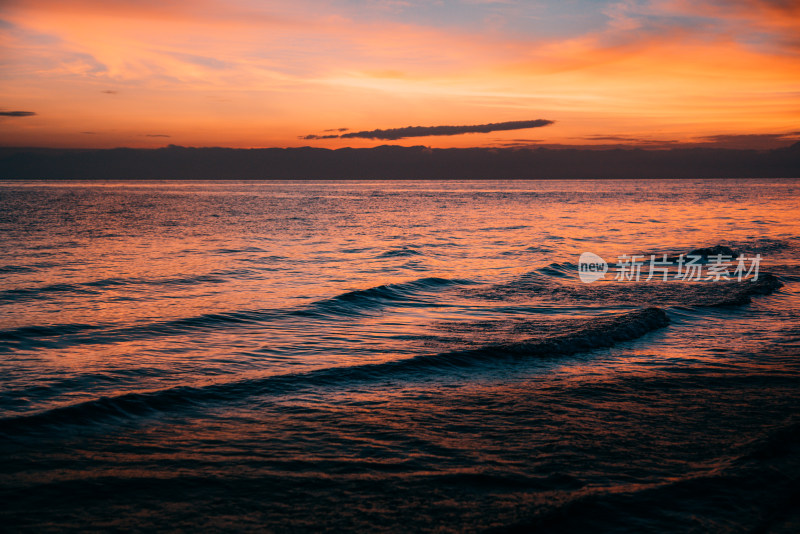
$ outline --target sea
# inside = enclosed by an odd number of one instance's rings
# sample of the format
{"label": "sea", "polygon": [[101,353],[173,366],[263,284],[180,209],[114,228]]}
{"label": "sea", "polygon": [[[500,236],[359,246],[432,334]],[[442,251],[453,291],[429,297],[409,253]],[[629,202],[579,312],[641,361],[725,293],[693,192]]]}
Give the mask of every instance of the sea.
{"label": "sea", "polygon": [[646,532],[795,533],[800,524],[800,180],[684,180],[460,181],[148,181],[0,181],[0,532]]}

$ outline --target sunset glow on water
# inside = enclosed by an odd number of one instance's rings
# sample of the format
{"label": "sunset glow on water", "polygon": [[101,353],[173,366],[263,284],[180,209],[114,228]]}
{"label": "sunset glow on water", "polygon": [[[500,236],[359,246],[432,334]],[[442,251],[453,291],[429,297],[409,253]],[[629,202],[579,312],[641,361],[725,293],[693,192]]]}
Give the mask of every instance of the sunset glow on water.
{"label": "sunset glow on water", "polygon": [[[166,530],[206,528],[219,531],[430,530],[658,531],[771,529],[786,533],[797,525],[790,498],[797,472],[798,340],[798,184],[792,180],[594,181],[494,182],[6,182],[0,186],[2,225],[0,447],[3,522],[19,530]],[[614,279],[617,257],[631,254],[676,256],[719,245],[761,261],[758,281],[619,281]],[[603,281],[586,284],[578,280],[578,257],[588,250],[610,261],[612,269]]]}

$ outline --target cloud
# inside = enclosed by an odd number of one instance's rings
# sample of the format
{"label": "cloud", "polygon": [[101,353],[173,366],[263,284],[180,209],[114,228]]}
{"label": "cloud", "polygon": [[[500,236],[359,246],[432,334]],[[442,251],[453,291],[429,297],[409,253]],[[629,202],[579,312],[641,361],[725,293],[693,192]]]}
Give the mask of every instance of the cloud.
{"label": "cloud", "polygon": [[432,126],[428,127],[418,126],[411,126],[402,128],[353,132],[342,134],[340,138],[359,138],[389,140],[396,140],[411,137],[444,136],[458,135],[469,133],[486,133],[494,131],[499,131],[523,129],[547,126],[553,123],[553,121],[542,119],[523,121],[514,121],[477,125],[455,126]]}
{"label": "cloud", "polygon": [[118,94],[118,91],[114,90],[104,90],[100,92],[106,94]]}
{"label": "cloud", "polygon": [[320,135],[310,134],[305,136],[301,136],[298,138],[305,140],[330,139],[334,138],[338,138],[341,136],[337,135]]}
{"label": "cloud", "polygon": [[[537,140],[513,139],[508,142],[498,144],[497,146],[514,147],[607,149],[619,148],[662,149],[676,148],[681,149],[698,148],[757,150],[770,150],[788,146],[800,140],[800,130],[781,133],[757,134],[721,134],[700,136],[685,140],[669,139],[657,139],[627,135],[593,135],[569,138],[578,143],[554,143],[544,144]],[[600,142],[588,145],[583,141]]]}
{"label": "cloud", "polygon": [[145,137],[165,138],[168,138],[172,136],[165,134],[164,134],[145,134]]}
{"label": "cloud", "polygon": [[[546,142],[578,142],[575,137],[598,132],[633,133],[637,137],[674,137],[682,142],[715,133],[789,131],[800,122],[798,0],[579,0],[567,2],[518,2],[511,0],[410,1],[407,16],[377,15],[364,7],[372,3],[393,0],[272,2],[204,0],[0,0],[0,26],[10,37],[2,39],[0,75],[9,94],[35,94],[39,104],[6,101],[8,109],[38,108],[38,118],[25,121],[0,116],[2,144],[25,144],[102,142],[110,146],[158,143],[138,132],[143,116],[157,116],[162,129],[171,132],[185,144],[250,146],[343,145],[363,146],[382,143],[413,144],[424,134],[430,146],[481,144],[490,137],[547,136]],[[455,132],[374,131],[372,135],[357,130],[413,125],[471,124],[529,117],[534,113],[560,120],[553,128],[468,136]],[[511,17],[505,30],[476,29],[477,22],[495,11],[469,10],[471,4],[518,6],[520,17]],[[103,133],[93,137],[71,136],[66,122]],[[316,129],[336,124],[354,124],[350,131]],[[635,143],[634,138],[586,141]],[[113,106],[124,95],[125,105]]]}
{"label": "cloud", "polygon": [[459,135],[469,133],[486,133],[497,131],[515,130],[541,127],[553,124],[551,120],[538,119],[523,121],[513,121],[475,125],[467,125],[453,126],[449,125],[435,126],[410,126],[401,128],[372,130],[346,133],[339,135],[327,135],[323,136],[313,135],[304,136],[303,139],[355,138],[390,140],[397,140],[412,137],[443,136]]}
{"label": "cloud", "polygon": [[13,117],[22,117],[33,116],[37,114],[35,112],[27,111],[0,111],[0,116]]}
{"label": "cloud", "polygon": [[705,136],[701,138],[703,145],[724,148],[749,149],[765,150],[783,147],[800,140],[800,132],[787,132],[789,133],[767,134],[726,134]]}
{"label": "cloud", "polygon": [[795,55],[800,45],[797,37],[797,28],[800,23],[800,4],[795,0],[707,0],[700,2],[693,0],[660,0],[646,4],[634,4],[641,14],[646,14],[667,24],[670,20],[685,25],[688,19],[703,23],[702,32],[707,35],[713,33],[733,39],[745,47],[761,50]]}

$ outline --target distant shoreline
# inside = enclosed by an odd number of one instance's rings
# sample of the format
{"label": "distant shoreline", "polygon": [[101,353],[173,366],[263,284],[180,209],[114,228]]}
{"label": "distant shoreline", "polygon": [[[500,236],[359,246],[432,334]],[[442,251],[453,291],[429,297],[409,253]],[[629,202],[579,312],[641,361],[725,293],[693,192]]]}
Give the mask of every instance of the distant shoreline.
{"label": "distant shoreline", "polygon": [[206,147],[196,148],[173,146],[156,149],[115,148],[111,149],[0,148],[0,180],[68,179],[137,180],[189,179],[201,180],[234,179],[575,179],[716,178],[800,178],[800,141],[790,146],[771,150],[704,148],[643,149],[639,148],[467,148],[433,149],[421,146],[329,149],[311,147],[243,149]]}

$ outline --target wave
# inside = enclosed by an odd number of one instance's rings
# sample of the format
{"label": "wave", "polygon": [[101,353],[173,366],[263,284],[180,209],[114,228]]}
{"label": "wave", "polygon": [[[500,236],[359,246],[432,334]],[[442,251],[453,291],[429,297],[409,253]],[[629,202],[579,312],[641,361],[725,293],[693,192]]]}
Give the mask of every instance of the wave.
{"label": "wave", "polygon": [[8,265],[0,266],[0,273],[4,274],[9,273],[26,273],[35,272],[36,270],[35,268],[28,266]]}
{"label": "wave", "polygon": [[561,278],[566,277],[574,277],[577,272],[578,265],[570,262],[564,262],[562,263],[552,263],[547,266],[537,269],[535,272],[539,274]]}
{"label": "wave", "polygon": [[[428,277],[408,282],[382,285],[362,290],[350,291],[297,308],[283,309],[243,310],[220,313],[213,313],[127,327],[105,328],[101,325],[51,325],[41,326],[33,325],[12,330],[0,331],[0,353],[16,350],[25,350],[91,344],[107,344],[137,339],[184,334],[190,332],[229,328],[233,326],[259,326],[267,322],[295,317],[311,318],[327,320],[350,319],[384,309],[388,306],[397,307],[432,306],[436,303],[424,299],[422,293],[440,290],[448,287],[473,284],[470,280]],[[83,333],[92,329],[91,336]]]}
{"label": "wave", "polygon": [[[750,255],[761,254],[762,256],[779,253],[783,251],[796,248],[800,243],[797,238],[778,239],[768,238],[760,238],[751,240],[735,242],[721,242],[702,246],[682,251],[667,251],[669,259],[676,261],[681,254],[701,256],[701,262],[706,262],[712,257],[718,255],[729,256],[735,259],[741,254]],[[655,254],[658,259],[664,253],[642,252],[645,257],[649,258],[650,254]]]}
{"label": "wave", "polygon": [[[270,376],[261,378],[214,384],[202,387],[184,386],[144,393],[139,392],[101,398],[77,404],[52,409],[43,412],[0,419],[0,433],[11,435],[41,426],[86,424],[111,419],[128,419],[132,417],[190,408],[213,403],[240,400],[254,395],[292,393],[307,387],[350,385],[360,382],[415,375],[485,364],[493,364],[503,360],[533,357],[556,357],[608,347],[619,342],[633,340],[668,324],[669,320],[665,312],[657,308],[646,308],[609,316],[590,318],[562,332],[512,343],[491,344],[475,348],[420,355],[410,358],[381,363],[327,368],[301,373]],[[439,283],[429,280],[424,284]]]}
{"label": "wave", "polygon": [[414,256],[423,255],[423,253],[411,247],[403,246],[404,247],[383,252],[378,257],[382,258]]}
{"label": "wave", "polygon": [[84,286],[80,284],[68,284],[63,283],[33,288],[19,288],[0,291],[0,305],[4,302],[15,302],[50,298],[55,294],[69,293],[83,295],[98,295],[99,291]]}
{"label": "wave", "polygon": [[[102,329],[102,325],[94,325],[70,323],[72,324],[36,325],[26,326],[8,330],[0,331],[0,340],[7,341],[17,341],[29,339],[33,337],[54,337],[84,332],[94,330]],[[2,341],[0,341],[0,348],[2,345]]]}
{"label": "wave", "polygon": [[[56,295],[72,294],[77,295],[98,295],[105,288],[144,286],[156,287],[227,283],[234,279],[240,280],[247,277],[261,273],[262,269],[232,269],[191,276],[157,279],[135,278],[108,278],[79,283],[69,284],[65,283],[36,287],[11,289],[0,291],[0,304],[34,300],[49,299]],[[441,279],[433,277],[405,284],[413,289],[424,289],[442,285]],[[394,284],[373,289],[379,290],[383,289],[403,291],[404,284]],[[455,283],[463,283],[463,280],[456,280]],[[414,254],[396,254],[400,256]],[[341,297],[347,299],[347,294]],[[363,295],[368,297],[368,292]]]}
{"label": "wave", "polygon": [[327,316],[333,313],[338,313],[348,316],[360,311],[383,307],[387,304],[397,305],[402,304],[408,305],[413,304],[432,305],[433,303],[421,299],[418,293],[435,290],[457,285],[471,285],[472,281],[465,279],[450,279],[435,277],[428,277],[404,283],[389,284],[378,286],[363,290],[357,290],[343,293],[331,298],[316,302],[308,308],[289,313],[296,315],[322,314]]}
{"label": "wave", "polygon": [[139,286],[176,286],[227,282],[234,277],[240,278],[259,272],[258,270],[242,269],[237,270],[215,271],[208,274],[171,278],[157,279],[135,278],[109,278],[70,284],[65,283],[36,287],[11,289],[0,292],[0,304],[5,303],[46,299],[51,298],[55,295],[71,294],[80,295],[95,295],[100,294],[101,290],[108,287]]}
{"label": "wave", "polygon": [[[449,364],[455,359],[467,361],[489,357],[506,356],[531,356],[568,355],[612,346],[619,342],[636,339],[650,332],[669,325],[669,318],[661,308],[650,307],[612,315],[577,320],[571,319],[556,321],[550,331],[510,343],[492,343],[484,346],[431,356],[425,358],[437,359],[444,358]],[[514,325],[518,329],[519,323]],[[529,330],[536,330],[535,326]]]}
{"label": "wave", "polygon": [[251,253],[263,253],[267,251],[258,247],[252,246],[240,248],[220,248],[209,251],[214,254],[228,254]]}
{"label": "wave", "polygon": [[0,273],[8,273],[12,274],[21,273],[30,273],[58,266],[60,263],[52,262],[40,262],[27,265],[4,265],[0,266]]}
{"label": "wave", "polygon": [[695,249],[689,252],[689,255],[700,256],[704,261],[708,261],[710,257],[719,255],[726,256],[733,258],[738,257],[738,252],[725,245],[717,244],[717,245]]}
{"label": "wave", "polygon": [[[780,239],[768,238],[760,238],[746,241],[736,242],[730,242],[726,244],[716,244],[710,247],[704,247],[709,249],[722,248],[726,248],[732,251],[736,256],[740,253],[754,254],[759,253],[763,254],[776,253],[786,250],[796,248],[799,243],[797,237],[793,238]],[[717,252],[712,253],[717,255]]]}
{"label": "wave", "polygon": [[776,276],[769,273],[760,273],[757,280],[707,282],[647,281],[611,281],[586,284],[577,282],[571,278],[564,281],[570,270],[577,274],[577,266],[567,264],[554,264],[535,270],[509,282],[480,288],[464,289],[469,295],[491,300],[514,301],[525,300],[581,306],[590,305],[617,306],[686,306],[709,307],[736,306],[748,304],[754,296],[770,294],[784,285]]}

